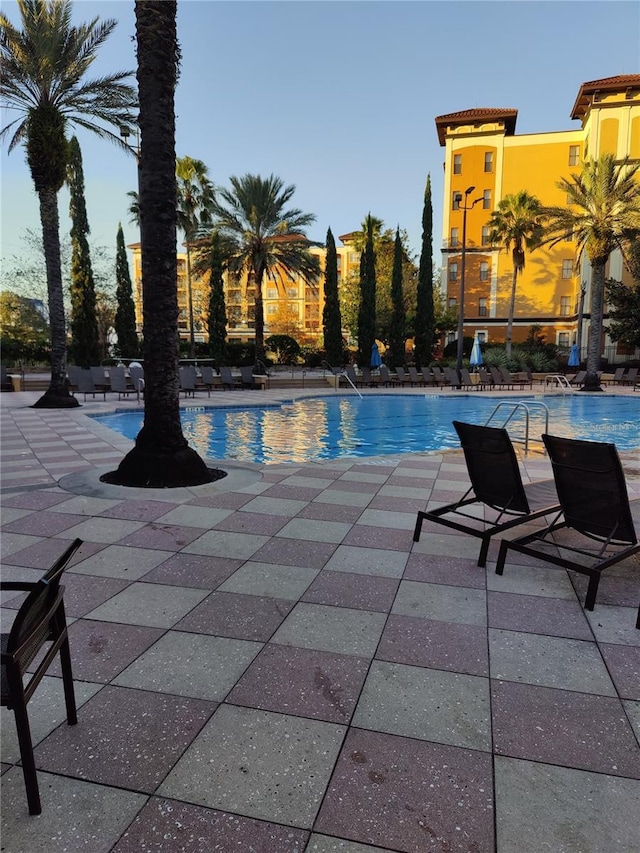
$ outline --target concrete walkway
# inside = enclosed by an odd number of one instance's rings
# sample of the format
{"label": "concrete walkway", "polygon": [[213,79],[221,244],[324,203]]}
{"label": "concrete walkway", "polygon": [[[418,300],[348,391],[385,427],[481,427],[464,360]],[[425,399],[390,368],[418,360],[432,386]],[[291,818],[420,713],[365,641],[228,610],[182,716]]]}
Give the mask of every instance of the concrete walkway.
{"label": "concrete walkway", "polygon": [[[266,466],[223,464],[230,476],[208,486],[179,490],[134,490],[102,485],[98,474],[114,468],[132,444],[86,417],[89,412],[114,409],[113,401],[70,411],[31,409],[36,393],[4,393],[2,397],[2,554],[4,579],[36,579],[76,536],[85,541],[64,579],[80,723],[67,727],[58,668],[52,668],[29,705],[43,806],[42,816],[29,817],[11,713],[2,708],[2,850],[6,853],[140,853],[228,853],[373,853],[381,851],[487,853],[638,853],[640,833],[640,634],[634,627],[640,592],[640,562],[632,559],[604,574],[594,612],[582,611],[587,579],[513,555],[502,578],[495,575],[495,544],[485,571],[476,567],[478,541],[426,524],[419,543],[411,541],[417,509],[452,500],[468,487],[461,453],[414,454],[314,464]],[[290,391],[216,393],[206,405],[290,399]],[[522,462],[531,479],[551,475],[547,459],[533,454]],[[630,496],[640,498],[639,466],[631,453],[625,460]],[[4,594],[2,616],[8,626],[20,601]]]}

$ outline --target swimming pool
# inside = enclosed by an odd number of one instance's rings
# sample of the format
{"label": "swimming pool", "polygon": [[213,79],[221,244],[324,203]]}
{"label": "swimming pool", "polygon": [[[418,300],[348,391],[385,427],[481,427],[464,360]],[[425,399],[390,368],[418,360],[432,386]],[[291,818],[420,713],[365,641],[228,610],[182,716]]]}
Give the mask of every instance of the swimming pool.
{"label": "swimming pool", "polygon": [[[484,424],[501,398],[456,394],[450,395],[377,395],[363,397],[336,395],[308,398],[283,404],[248,407],[188,407],[180,411],[184,434],[189,442],[201,455],[213,458],[272,464],[291,462],[307,462],[346,457],[366,457],[460,447],[452,423],[453,419]],[[550,434],[615,443],[621,451],[640,447],[640,399],[599,395],[565,395],[543,398],[550,410]],[[137,410],[95,417],[98,422],[133,440],[142,426],[142,411]],[[531,409],[530,436],[538,440],[545,427],[540,406]],[[524,431],[514,422],[508,429],[515,439]],[[523,397],[523,401],[543,401],[542,397]]]}

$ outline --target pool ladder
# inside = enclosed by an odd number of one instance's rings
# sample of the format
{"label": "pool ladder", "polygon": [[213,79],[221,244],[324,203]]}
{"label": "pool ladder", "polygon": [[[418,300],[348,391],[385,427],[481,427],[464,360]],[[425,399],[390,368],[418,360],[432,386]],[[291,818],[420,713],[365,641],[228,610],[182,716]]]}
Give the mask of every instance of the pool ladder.
{"label": "pool ladder", "polygon": [[[546,404],[536,401],[502,401],[495,406],[484,426],[499,426],[505,429],[507,425],[517,413],[523,413],[525,420],[524,439],[512,438],[512,442],[524,443],[524,452],[528,453],[530,438],[530,415],[533,413],[529,410],[536,407],[544,412],[545,422],[544,432],[548,434],[549,426],[549,410]],[[493,420],[504,407],[508,410],[502,414],[507,415],[501,424],[492,423]]]}

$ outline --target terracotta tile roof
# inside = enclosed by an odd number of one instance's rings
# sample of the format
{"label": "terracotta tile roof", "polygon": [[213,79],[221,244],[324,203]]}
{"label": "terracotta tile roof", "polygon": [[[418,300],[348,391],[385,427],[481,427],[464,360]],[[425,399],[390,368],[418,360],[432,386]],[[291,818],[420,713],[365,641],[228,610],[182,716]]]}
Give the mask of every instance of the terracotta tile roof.
{"label": "terracotta tile roof", "polygon": [[509,108],[474,108],[438,116],[435,119],[440,145],[445,145],[446,127],[452,125],[477,124],[504,119],[507,135],[514,135],[518,110]]}
{"label": "terracotta tile roof", "polygon": [[582,119],[586,113],[587,109],[592,102],[592,97],[597,91],[613,92],[617,91],[621,92],[629,88],[636,89],[640,89],[640,74],[628,74],[615,76],[587,82],[582,84],[572,110],[571,115],[571,119]]}

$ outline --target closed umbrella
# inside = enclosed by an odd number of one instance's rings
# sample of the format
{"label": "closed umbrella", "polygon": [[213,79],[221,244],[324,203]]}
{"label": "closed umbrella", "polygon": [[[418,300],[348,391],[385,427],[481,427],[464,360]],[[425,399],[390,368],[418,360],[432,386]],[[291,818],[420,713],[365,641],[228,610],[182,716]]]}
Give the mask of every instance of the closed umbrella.
{"label": "closed umbrella", "polygon": [[580,359],[577,344],[573,344],[571,347],[568,362],[568,367],[578,367],[580,364]]}
{"label": "closed umbrella", "polygon": [[370,364],[371,368],[377,368],[381,366],[382,361],[377,343],[375,341],[372,346]]}
{"label": "closed umbrella", "polygon": [[476,334],[475,336],[472,349],[470,359],[470,364],[473,366],[477,366],[482,364],[482,355],[480,346],[480,342]]}

